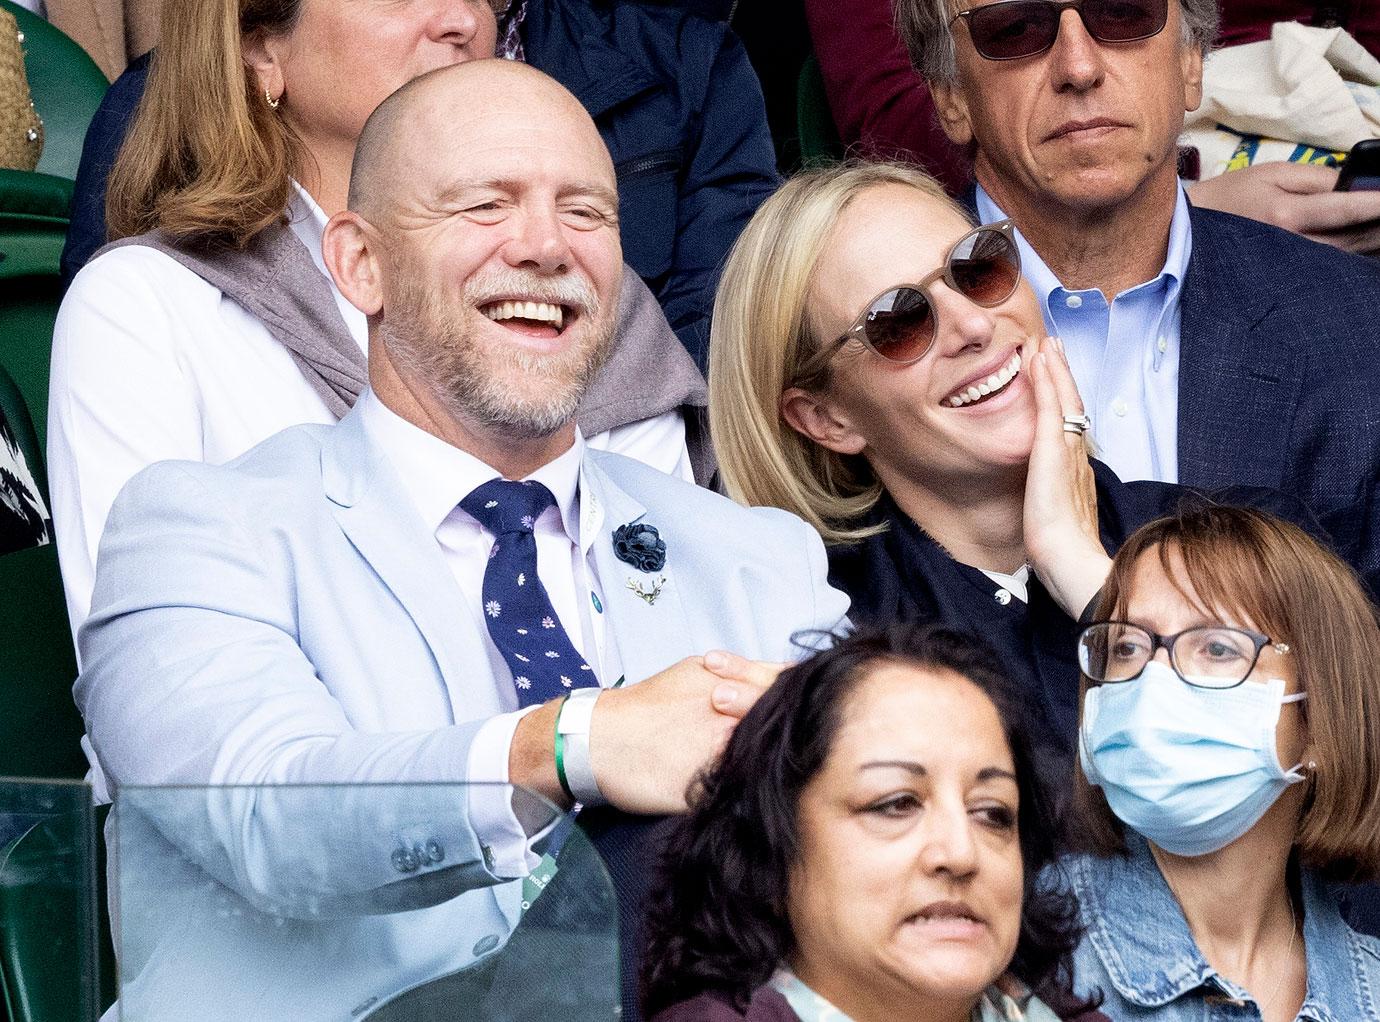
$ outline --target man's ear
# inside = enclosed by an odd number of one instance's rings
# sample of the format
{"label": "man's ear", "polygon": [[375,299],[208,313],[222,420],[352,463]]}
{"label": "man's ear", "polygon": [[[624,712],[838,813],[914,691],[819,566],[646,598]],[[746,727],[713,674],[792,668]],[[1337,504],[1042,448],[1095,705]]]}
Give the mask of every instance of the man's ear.
{"label": "man's ear", "polygon": [[242,36],[241,47],[244,63],[258,78],[259,90],[277,99],[281,98],[285,88],[282,65],[284,37],[269,34],[261,30]]}
{"label": "man's ear", "polygon": [[950,140],[960,147],[966,146],[973,141],[974,137],[966,99],[956,80],[946,82],[931,82],[929,86],[940,125]]}
{"label": "man's ear", "polygon": [[347,210],[333,216],[325,228],[322,243],[323,259],[336,285],[348,301],[367,316],[377,315],[383,309],[383,295],[380,259],[381,247],[376,230],[355,212]]}
{"label": "man's ear", "polygon": [[799,433],[822,446],[837,453],[852,455],[862,453],[867,441],[854,429],[849,418],[826,397],[799,387],[791,387],[783,393],[779,406],[782,416],[789,425]]}
{"label": "man's ear", "polygon": [[1184,82],[1184,111],[1190,112],[1198,109],[1201,104],[1203,95],[1203,50],[1197,43],[1190,42],[1182,48],[1180,56],[1182,74]]}

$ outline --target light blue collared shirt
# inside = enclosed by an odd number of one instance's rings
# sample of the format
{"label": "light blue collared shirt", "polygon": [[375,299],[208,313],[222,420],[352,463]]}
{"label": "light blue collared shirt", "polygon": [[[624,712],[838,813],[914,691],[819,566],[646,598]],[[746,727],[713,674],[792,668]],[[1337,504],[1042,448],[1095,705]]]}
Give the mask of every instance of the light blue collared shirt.
{"label": "light blue collared shirt", "polygon": [[[1018,230],[1016,235],[1025,277],[1040,300],[1047,330],[1061,339],[1087,411],[1091,417],[1098,454],[1123,480],[1149,479],[1177,483],[1177,418],[1180,353],[1180,296],[1192,246],[1187,200],[1181,184],[1170,227],[1166,264],[1154,279],[1118,294],[1110,303],[1099,289],[1067,291]],[[1007,216],[979,185],[975,199],[982,223],[998,222]]]}

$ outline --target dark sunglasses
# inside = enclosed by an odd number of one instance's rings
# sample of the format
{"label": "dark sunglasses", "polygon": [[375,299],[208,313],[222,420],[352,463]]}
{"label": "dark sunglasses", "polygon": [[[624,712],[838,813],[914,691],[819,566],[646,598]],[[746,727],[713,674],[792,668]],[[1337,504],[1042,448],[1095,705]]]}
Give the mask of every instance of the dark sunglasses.
{"label": "dark sunglasses", "polygon": [[841,337],[823,347],[802,365],[796,377],[800,382],[817,373],[839,348],[855,337],[878,356],[897,364],[911,364],[925,356],[937,333],[937,315],[926,288],[941,277],[950,288],[981,307],[994,307],[1012,296],[1021,278],[1020,258],[1011,219],[976,228],[958,240],[949,251],[944,265],[915,284],[893,286],[873,298]]}
{"label": "dark sunglasses", "polygon": [[1009,60],[1033,56],[1051,48],[1057,37],[1063,11],[1070,8],[1077,11],[1089,35],[1101,43],[1131,42],[1153,37],[1166,26],[1168,10],[1167,0],[998,0],[992,3],[958,12],[949,24],[961,18],[967,20],[970,37],[976,50],[982,57],[993,60]]}

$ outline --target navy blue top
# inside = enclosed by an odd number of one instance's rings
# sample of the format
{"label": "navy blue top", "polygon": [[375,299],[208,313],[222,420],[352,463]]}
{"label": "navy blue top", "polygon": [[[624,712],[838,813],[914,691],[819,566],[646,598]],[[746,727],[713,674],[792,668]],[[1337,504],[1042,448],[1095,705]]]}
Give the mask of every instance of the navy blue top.
{"label": "navy blue top", "polygon": [[[1077,732],[1079,679],[1075,642],[1082,624],[1066,614],[1031,573],[1027,604],[1014,597],[1000,603],[998,593],[1003,588],[976,568],[955,561],[944,548],[898,508],[885,493],[866,521],[888,523],[888,530],[859,543],[829,548],[830,582],[853,598],[850,615],[855,621],[881,625],[898,620],[931,620],[976,633],[999,653],[1006,671],[1029,701],[1032,737],[1050,753],[1049,778],[1055,792],[1067,792]],[[1094,460],[1100,536],[1105,549],[1112,556],[1138,527],[1176,510],[1184,501],[1204,498],[1187,487],[1150,481],[1122,482],[1109,467]],[[1277,492],[1250,487],[1230,487],[1211,494],[1216,502],[1257,507],[1293,521],[1315,535],[1321,535],[1316,522],[1298,501]]]}

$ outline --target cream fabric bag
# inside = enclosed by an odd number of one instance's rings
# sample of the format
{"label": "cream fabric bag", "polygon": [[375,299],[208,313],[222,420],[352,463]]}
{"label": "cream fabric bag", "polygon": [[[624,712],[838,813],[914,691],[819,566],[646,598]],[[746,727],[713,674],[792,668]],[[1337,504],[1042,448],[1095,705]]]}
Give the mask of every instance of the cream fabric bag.
{"label": "cream fabric bag", "polygon": [[1204,62],[1204,99],[1198,110],[1188,114],[1181,143],[1198,148],[1203,178],[1253,163],[1283,160],[1332,164],[1358,141],[1380,136],[1380,63],[1342,28],[1323,29],[1283,21],[1274,25],[1271,40],[1225,48],[1211,53]]}

